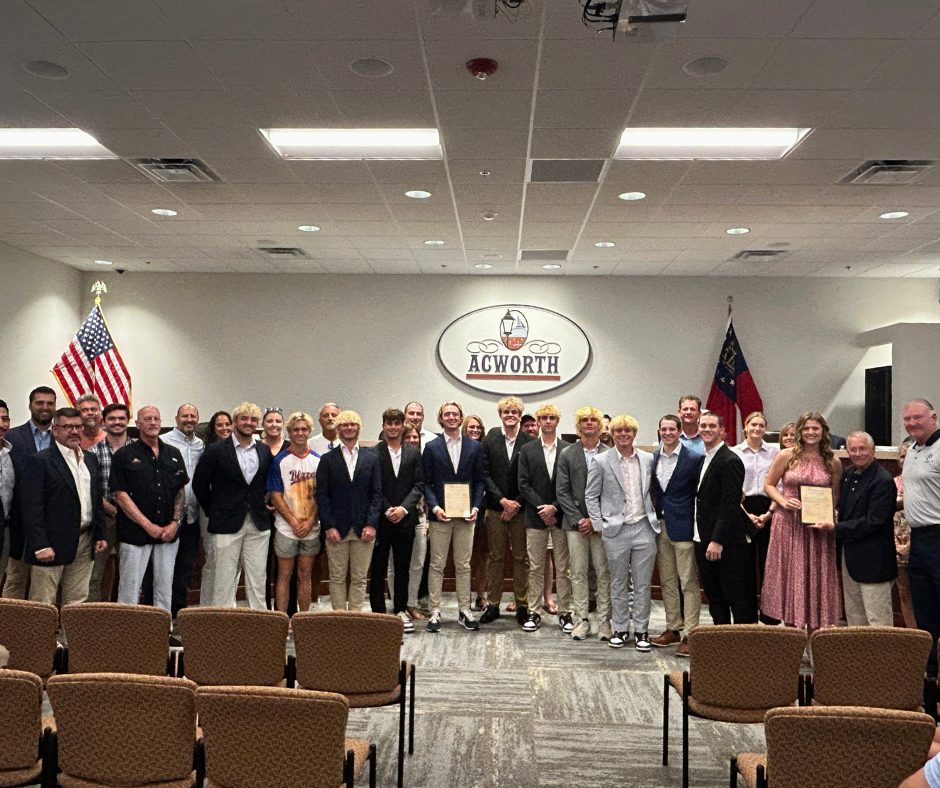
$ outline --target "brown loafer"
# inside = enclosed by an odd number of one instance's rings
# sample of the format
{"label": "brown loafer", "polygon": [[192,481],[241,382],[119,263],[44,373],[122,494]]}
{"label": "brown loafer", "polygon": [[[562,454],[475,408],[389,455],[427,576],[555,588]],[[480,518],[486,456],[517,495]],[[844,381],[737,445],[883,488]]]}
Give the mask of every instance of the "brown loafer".
{"label": "brown loafer", "polygon": [[666,629],[663,633],[656,637],[649,640],[652,646],[659,647],[666,647],[680,643],[681,638],[678,632]]}
{"label": "brown loafer", "polygon": [[676,651],[676,656],[688,658],[690,655],[689,645],[687,635],[682,640]]}

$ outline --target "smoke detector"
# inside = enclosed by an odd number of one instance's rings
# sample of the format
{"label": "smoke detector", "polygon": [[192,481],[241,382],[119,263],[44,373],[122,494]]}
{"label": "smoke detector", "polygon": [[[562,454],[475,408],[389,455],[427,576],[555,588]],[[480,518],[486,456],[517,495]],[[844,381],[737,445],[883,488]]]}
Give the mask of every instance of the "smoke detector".
{"label": "smoke detector", "polygon": [[495,74],[498,68],[498,63],[494,60],[487,58],[477,58],[469,60],[465,65],[468,71],[479,80],[483,81]]}

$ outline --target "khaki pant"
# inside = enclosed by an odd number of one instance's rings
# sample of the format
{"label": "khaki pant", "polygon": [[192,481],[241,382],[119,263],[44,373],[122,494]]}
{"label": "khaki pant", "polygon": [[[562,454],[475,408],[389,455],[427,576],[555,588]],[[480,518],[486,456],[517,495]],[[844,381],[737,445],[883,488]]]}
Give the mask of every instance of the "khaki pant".
{"label": "khaki pant", "polygon": [[430,561],[428,585],[429,591],[429,606],[431,611],[440,610],[442,603],[443,576],[451,541],[453,541],[453,554],[456,579],[456,589],[459,611],[463,612],[471,610],[471,573],[470,562],[471,558],[475,523],[469,523],[462,519],[452,519],[446,523],[433,520],[429,521],[429,539]]}
{"label": "khaki pant", "polygon": [[209,606],[213,604],[214,592],[215,562],[212,541],[207,529],[208,523],[208,517],[200,506],[199,513],[199,525],[205,559],[201,575],[200,598],[200,606]]}
{"label": "khaki pant", "polygon": [[233,534],[209,534],[209,547],[206,554],[211,555],[215,574],[213,585],[213,605],[221,607],[235,607],[240,567],[244,577],[246,595],[251,609],[267,609],[265,590],[267,559],[270,534],[268,530],[261,531],[255,526],[250,514],[246,518],[241,529]]}
{"label": "khaki pant", "polygon": [[27,597],[26,589],[30,579],[30,566],[22,560],[10,557],[6,566],[5,581],[3,586],[2,597],[4,598],[25,600]]}
{"label": "khaki pant", "polygon": [[500,511],[489,510],[485,511],[485,525],[487,529],[488,547],[487,576],[487,603],[493,605],[500,605],[502,600],[504,576],[506,541],[508,536],[513,558],[513,590],[517,607],[527,607],[526,599],[529,579],[529,561],[527,553],[523,508],[519,513],[508,521],[502,521]]}
{"label": "khaki pant", "polygon": [[[117,551],[119,547],[116,540],[116,515],[106,515],[106,534],[107,548],[95,554],[94,565],[90,581],[89,595],[87,601],[92,602],[102,602],[102,584],[108,562],[113,550]],[[112,589],[109,588],[107,597],[104,601],[111,602],[111,597],[110,593]],[[113,586],[113,577],[111,582]]]}
{"label": "khaki pant", "polygon": [[894,626],[894,621],[891,592],[893,581],[878,583],[858,583],[850,577],[843,556],[842,569],[843,590],[845,603],[846,619],[849,626]]}
{"label": "khaki pant", "polygon": [[[351,529],[345,538],[337,544],[333,544],[327,539],[326,546],[329,570],[329,582],[332,610],[347,610],[360,611],[365,600],[366,580],[371,561],[375,541],[364,541]],[[350,582],[348,597],[346,588],[347,574]]]}
{"label": "khaki pant", "polygon": [[580,620],[589,618],[589,562],[593,560],[597,584],[596,592],[597,612],[601,623],[609,621],[612,613],[611,606],[610,577],[606,551],[601,533],[595,532],[587,538],[577,530],[566,530],[565,534],[568,547],[574,618]]}
{"label": "khaki pant", "polygon": [[547,552],[551,541],[554,559],[557,588],[557,604],[560,616],[571,612],[572,591],[569,552],[567,538],[558,526],[551,526],[543,529],[528,528],[526,533],[529,570],[528,599],[530,600],[529,612],[541,614],[542,610],[546,583],[544,576]]}
{"label": "khaki pant", "polygon": [[[657,564],[668,630],[678,631],[683,629],[687,631],[699,625],[701,604],[701,599],[697,567],[693,542],[672,542],[666,532],[665,522],[660,520],[661,531],[656,538],[658,551]],[[684,601],[684,628],[680,602],[680,582]]]}
{"label": "khaki pant", "polygon": [[88,528],[80,533],[76,557],[71,564],[59,566],[51,566],[35,565],[31,566],[29,600],[55,605],[57,591],[60,584],[62,588],[62,605],[85,602],[88,595],[91,575],[94,565],[91,552],[93,543],[92,528]]}

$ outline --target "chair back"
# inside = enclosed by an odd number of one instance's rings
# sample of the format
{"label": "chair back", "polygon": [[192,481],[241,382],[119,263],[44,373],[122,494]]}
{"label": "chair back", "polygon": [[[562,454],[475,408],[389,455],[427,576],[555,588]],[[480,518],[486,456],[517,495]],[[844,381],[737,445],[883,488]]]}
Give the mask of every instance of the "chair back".
{"label": "chair back", "polygon": [[34,766],[39,758],[39,741],[42,730],[41,712],[43,692],[43,682],[37,675],[24,671],[0,669],[0,771],[26,769]]}
{"label": "chair back", "polygon": [[930,634],[925,631],[891,627],[832,627],[816,631],[811,638],[813,658],[813,699],[816,704],[830,706],[859,706],[916,711],[922,706],[924,689],[923,678],[932,642]]}
{"label": "chair back", "polygon": [[231,788],[336,788],[342,783],[345,752],[345,733],[349,704],[342,695],[297,689],[266,687],[200,687],[197,692],[197,706],[205,744],[206,774],[209,784]]}
{"label": "chair back", "polygon": [[298,684],[304,688],[347,695],[390,692],[399,685],[400,653],[404,629],[403,623],[396,615],[361,612],[327,611],[294,614],[292,621],[296,650],[296,673]]}
{"label": "chair back", "polygon": [[124,673],[159,676],[166,676],[169,653],[170,613],[156,607],[115,603],[84,603],[64,606],[61,611],[61,618],[68,642],[68,673]]}
{"label": "chair back", "polygon": [[807,641],[805,631],[789,627],[770,627],[756,625],[723,625],[695,628],[689,633],[691,696],[700,703],[719,707],[737,709],[766,709],[794,704],[798,696],[800,666]]}
{"label": "chair back", "polygon": [[275,686],[284,679],[289,618],[285,614],[277,611],[234,608],[195,607],[181,610],[177,619],[183,643],[185,675],[199,685],[260,686]]}
{"label": "chair back", "polygon": [[46,686],[56,719],[59,767],[66,775],[90,782],[126,788],[190,778],[193,773],[193,758],[196,728],[195,693],[196,685],[191,681],[163,676],[145,676],[129,674],[88,673],[53,677]]}
{"label": "chair back", "polygon": [[853,707],[828,706],[819,707],[776,708],[769,711],[764,719],[767,750],[767,771],[769,782],[775,788],[895,788],[924,764],[937,725],[929,715],[916,712]]}
{"label": "chair back", "polygon": [[52,674],[57,646],[56,633],[59,617],[55,606],[33,601],[8,599],[0,599],[0,643],[10,651],[10,657],[7,666],[10,670],[26,671],[45,678]]}

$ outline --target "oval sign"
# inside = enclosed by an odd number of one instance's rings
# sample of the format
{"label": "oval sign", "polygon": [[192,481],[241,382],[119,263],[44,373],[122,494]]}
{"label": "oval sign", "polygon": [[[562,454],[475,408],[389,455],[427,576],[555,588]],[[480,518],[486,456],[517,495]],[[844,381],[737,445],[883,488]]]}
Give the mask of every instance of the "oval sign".
{"label": "oval sign", "polygon": [[583,330],[567,317],[543,308],[517,304],[505,304],[475,310],[456,319],[442,332],[437,345],[438,356],[445,370],[462,383],[480,391],[501,395],[512,394],[526,395],[547,392],[569,383],[585,369],[591,357],[591,346]]}

